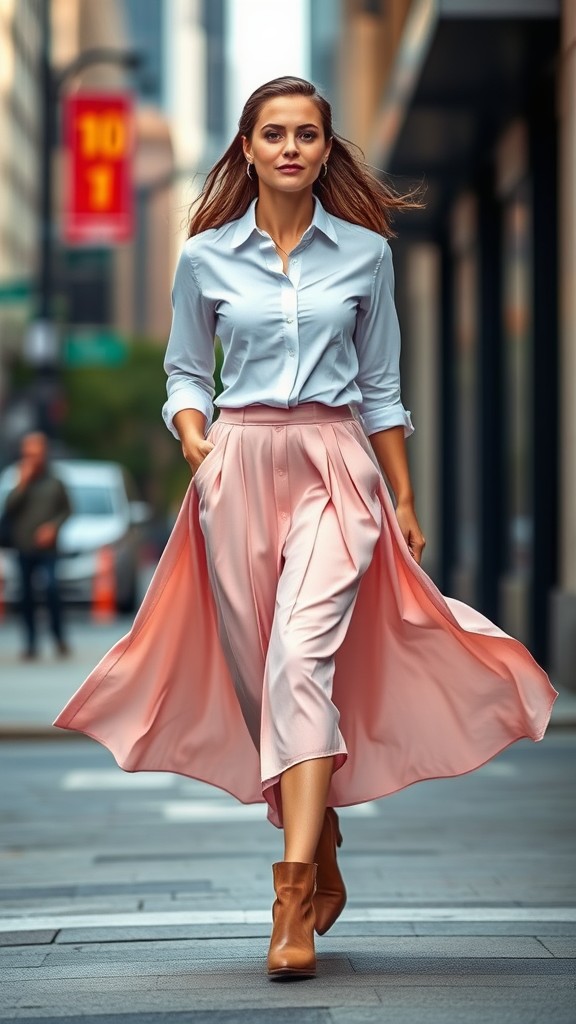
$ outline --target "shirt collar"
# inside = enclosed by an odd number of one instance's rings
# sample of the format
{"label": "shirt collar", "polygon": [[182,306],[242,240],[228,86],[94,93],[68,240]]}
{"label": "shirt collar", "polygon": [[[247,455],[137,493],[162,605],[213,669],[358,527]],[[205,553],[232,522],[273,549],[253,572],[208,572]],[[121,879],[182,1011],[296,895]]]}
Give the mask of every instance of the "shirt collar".
{"label": "shirt collar", "polygon": [[[244,215],[235,222],[236,226],[233,232],[231,242],[231,248],[237,248],[247,240],[257,228],[255,217],[255,209],[258,197],[254,197]],[[334,243],[338,245],[338,237],[329,215],[316,195],[314,195],[314,211],[311,223],[304,233],[303,240],[313,229],[321,232]]]}

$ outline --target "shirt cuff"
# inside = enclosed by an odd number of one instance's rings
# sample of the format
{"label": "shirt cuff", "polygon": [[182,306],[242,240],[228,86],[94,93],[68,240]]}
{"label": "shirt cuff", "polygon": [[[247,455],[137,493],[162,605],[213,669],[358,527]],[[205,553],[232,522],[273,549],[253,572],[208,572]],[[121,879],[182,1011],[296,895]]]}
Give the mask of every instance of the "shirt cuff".
{"label": "shirt cuff", "polygon": [[206,431],[213,420],[213,403],[205,392],[190,385],[178,389],[169,396],[162,409],[162,417],[167,427],[174,436],[179,440],[179,435],[173,423],[174,416],[179,412],[185,409],[195,409],[201,412],[206,418]]}
{"label": "shirt cuff", "polygon": [[379,431],[400,425],[404,427],[404,438],[408,437],[414,432],[414,428],[411,418],[411,413],[400,404],[396,405],[380,408],[364,414],[360,413],[360,419],[365,433],[368,436]]}

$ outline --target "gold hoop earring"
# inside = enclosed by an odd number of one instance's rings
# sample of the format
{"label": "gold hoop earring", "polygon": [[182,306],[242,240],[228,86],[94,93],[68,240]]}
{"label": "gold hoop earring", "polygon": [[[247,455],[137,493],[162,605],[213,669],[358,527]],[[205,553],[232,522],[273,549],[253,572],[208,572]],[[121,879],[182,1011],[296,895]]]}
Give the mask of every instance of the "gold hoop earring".
{"label": "gold hoop earring", "polygon": [[247,161],[246,170],[246,172],[251,181],[252,180],[253,180],[251,172],[251,168],[252,164],[251,161]]}
{"label": "gold hoop earring", "polygon": [[327,177],[326,176],[328,172],[328,164],[326,161],[323,165],[323,177]]}

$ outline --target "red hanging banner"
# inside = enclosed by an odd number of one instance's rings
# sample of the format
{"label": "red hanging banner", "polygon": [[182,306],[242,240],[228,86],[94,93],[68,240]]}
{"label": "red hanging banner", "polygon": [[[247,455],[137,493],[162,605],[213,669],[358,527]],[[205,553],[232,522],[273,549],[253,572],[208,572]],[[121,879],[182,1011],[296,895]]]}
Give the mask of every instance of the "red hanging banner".
{"label": "red hanging banner", "polygon": [[133,151],[134,147],[134,122],[132,97],[125,93],[80,93],[66,96],[64,100],[64,130],[66,169],[63,226],[63,238],[69,245],[112,245],[132,239],[134,224]]}

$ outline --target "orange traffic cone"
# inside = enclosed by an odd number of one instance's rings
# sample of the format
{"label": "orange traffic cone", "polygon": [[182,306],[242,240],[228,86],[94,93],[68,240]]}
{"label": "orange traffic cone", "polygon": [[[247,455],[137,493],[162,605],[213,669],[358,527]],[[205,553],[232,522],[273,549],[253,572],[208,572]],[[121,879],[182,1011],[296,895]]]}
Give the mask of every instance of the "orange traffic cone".
{"label": "orange traffic cone", "polygon": [[116,616],[117,610],[116,579],[114,553],[111,547],[107,546],[101,548],[97,554],[97,563],[93,586],[91,616],[93,621],[104,622],[112,620]]}

